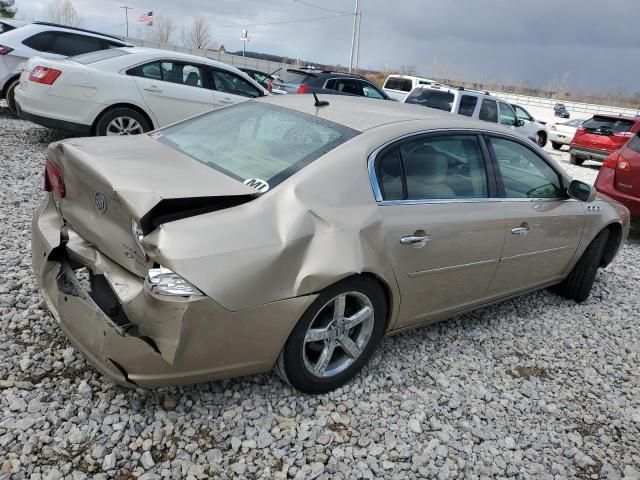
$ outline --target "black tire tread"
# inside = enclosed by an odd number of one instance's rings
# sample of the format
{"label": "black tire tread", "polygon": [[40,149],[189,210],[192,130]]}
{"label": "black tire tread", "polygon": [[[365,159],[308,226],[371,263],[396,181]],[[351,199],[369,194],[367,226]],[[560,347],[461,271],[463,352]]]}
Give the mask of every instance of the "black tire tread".
{"label": "black tire tread", "polygon": [[574,155],[570,155],[570,162],[572,165],[581,166],[584,162],[585,160],[582,158],[578,157]]}
{"label": "black tire tread", "polygon": [[152,130],[152,127],[146,117],[136,110],[125,107],[119,107],[115,108],[112,108],[102,113],[95,125],[95,135],[102,136],[106,135],[106,128],[111,120],[119,116],[129,116],[135,118],[141,125],[145,133]]}
{"label": "black tire tread", "polygon": [[579,303],[585,301],[589,296],[596,277],[597,271],[600,266],[604,250],[610,233],[609,229],[604,229],[594,238],[570,273],[564,281],[557,286],[556,291],[561,295],[567,298],[572,299]]}
{"label": "black tire tread", "polygon": [[14,79],[9,82],[6,90],[5,99],[6,103],[9,110],[12,115],[17,116],[17,110],[15,104],[15,89],[19,83],[19,79]]}
{"label": "black tire tread", "polygon": [[551,144],[553,149],[556,150],[561,150],[563,144],[558,142],[553,142],[552,140]]}

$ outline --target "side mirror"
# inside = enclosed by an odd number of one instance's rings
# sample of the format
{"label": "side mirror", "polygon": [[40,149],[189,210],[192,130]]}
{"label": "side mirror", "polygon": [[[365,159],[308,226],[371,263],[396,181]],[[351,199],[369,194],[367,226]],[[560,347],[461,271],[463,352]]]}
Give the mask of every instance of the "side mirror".
{"label": "side mirror", "polygon": [[517,119],[516,122],[516,127],[521,127],[525,125],[525,124],[524,120],[520,119]]}
{"label": "side mirror", "polygon": [[586,183],[582,182],[578,180],[572,180],[568,188],[567,192],[570,197],[583,202],[594,202],[597,193],[595,187]]}

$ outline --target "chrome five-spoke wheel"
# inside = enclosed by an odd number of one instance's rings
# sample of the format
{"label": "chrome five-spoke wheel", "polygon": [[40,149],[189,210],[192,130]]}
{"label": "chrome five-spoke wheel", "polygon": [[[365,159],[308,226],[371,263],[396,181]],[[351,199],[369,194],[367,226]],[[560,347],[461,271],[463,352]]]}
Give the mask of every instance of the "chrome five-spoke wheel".
{"label": "chrome five-spoke wheel", "polygon": [[384,333],[387,319],[387,297],[381,285],[373,279],[366,276],[353,276],[324,289],[307,309],[289,336],[276,362],[275,369],[278,374],[285,382],[306,393],[323,393],[341,386],[351,379],[367,362]]}
{"label": "chrome five-spoke wheel", "polygon": [[372,303],[365,295],[359,292],[351,291],[337,295],[332,299],[317,313],[305,335],[303,355],[305,366],[310,372],[319,377],[332,377],[348,368],[360,355],[370,339],[374,323],[374,312]]}

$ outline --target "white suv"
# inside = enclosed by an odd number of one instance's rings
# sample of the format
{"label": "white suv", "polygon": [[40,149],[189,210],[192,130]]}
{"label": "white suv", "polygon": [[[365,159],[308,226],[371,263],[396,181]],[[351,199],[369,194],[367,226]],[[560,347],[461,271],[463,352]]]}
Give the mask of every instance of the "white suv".
{"label": "white suv", "polygon": [[536,143],[536,135],[531,135],[525,125],[524,121],[518,118],[513,107],[506,102],[502,101],[488,93],[471,90],[467,90],[462,87],[451,87],[435,85],[419,85],[408,94],[403,103],[415,104],[450,112],[476,119],[499,124],[513,128]]}
{"label": "white suv", "polygon": [[407,75],[389,75],[385,81],[383,87],[383,91],[389,95],[393,99],[403,102],[407,95],[415,88],[420,85],[438,85],[436,81],[426,78]]}
{"label": "white suv", "polygon": [[18,84],[23,64],[32,57],[37,56],[48,58],[58,59],[105,49],[132,46],[115,37],[86,30],[43,22],[34,22],[0,34],[0,99],[5,99],[11,113],[16,113],[14,94],[15,89]]}

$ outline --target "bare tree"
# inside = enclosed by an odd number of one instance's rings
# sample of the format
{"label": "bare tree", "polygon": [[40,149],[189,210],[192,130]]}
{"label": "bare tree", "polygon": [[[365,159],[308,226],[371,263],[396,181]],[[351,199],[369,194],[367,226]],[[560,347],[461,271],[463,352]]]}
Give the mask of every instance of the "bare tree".
{"label": "bare tree", "polygon": [[208,25],[203,17],[197,17],[194,21],[190,29],[187,33],[187,42],[189,47],[197,49],[205,49],[210,47],[211,41],[211,36]]}
{"label": "bare tree", "polygon": [[75,8],[70,0],[54,0],[48,5],[47,15],[47,19],[54,23],[56,23],[71,26],[78,26],[80,23],[80,19]]}
{"label": "bare tree", "polygon": [[0,0],[0,17],[12,18],[15,16],[17,9],[13,8],[15,1],[13,0]]}
{"label": "bare tree", "polygon": [[170,17],[163,16],[159,16],[153,20],[153,26],[147,33],[147,39],[154,42],[162,44],[166,44],[170,43],[172,37],[176,30],[176,27]]}

